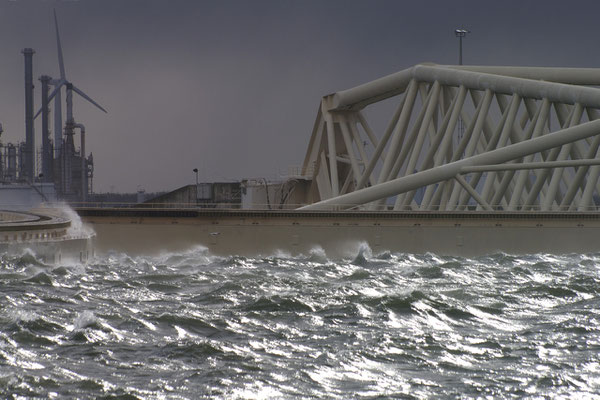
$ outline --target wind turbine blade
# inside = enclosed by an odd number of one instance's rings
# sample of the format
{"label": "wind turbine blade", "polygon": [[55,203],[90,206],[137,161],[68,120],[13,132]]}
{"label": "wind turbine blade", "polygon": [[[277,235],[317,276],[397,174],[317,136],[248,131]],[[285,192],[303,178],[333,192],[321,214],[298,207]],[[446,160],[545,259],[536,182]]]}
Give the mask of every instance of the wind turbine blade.
{"label": "wind turbine blade", "polygon": [[48,101],[50,101],[55,97],[58,92],[66,83],[64,80],[59,83],[48,97]]}
{"label": "wind turbine blade", "polygon": [[98,108],[106,113],[108,112],[101,106],[93,100],[87,95],[82,91],[73,85],[72,88],[73,92],[74,91],[89,102],[96,106]]}
{"label": "wind turbine blade", "polygon": [[[66,84],[66,81],[62,80],[56,87],[53,91],[48,97],[48,102],[50,102],[57,94],[62,87],[62,86]],[[34,119],[36,119],[38,115],[42,112],[42,108],[40,108],[36,114],[35,113]]]}
{"label": "wind turbine blade", "polygon": [[60,76],[62,80],[66,80],[66,77],[64,65],[62,48],[60,40],[58,24],[57,19],[56,11],[54,8],[54,15],[56,34],[58,57],[60,72]]}

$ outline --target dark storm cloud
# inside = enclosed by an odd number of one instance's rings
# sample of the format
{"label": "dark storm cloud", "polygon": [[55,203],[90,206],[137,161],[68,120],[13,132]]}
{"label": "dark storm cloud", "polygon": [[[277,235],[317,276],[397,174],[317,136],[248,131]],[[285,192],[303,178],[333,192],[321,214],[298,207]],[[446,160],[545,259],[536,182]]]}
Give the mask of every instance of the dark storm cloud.
{"label": "dark storm cloud", "polygon": [[[280,1],[153,1],[91,0],[69,1],[5,0],[0,3],[0,38],[2,94],[0,98],[0,120],[5,128],[4,142],[21,140],[24,134],[22,47],[35,47],[34,67],[36,78],[43,73],[56,76],[58,71],[51,9],[58,13],[68,78],[110,111],[106,115],[76,97],[75,118],[87,126],[89,147],[96,163],[95,190],[134,191],[138,185],[149,190],[171,189],[193,181],[192,168],[199,167],[203,178],[213,180],[259,176],[271,177],[302,161],[321,95],[350,87],[421,62],[457,63],[457,42],[452,29],[464,25],[473,31],[465,40],[465,63],[507,65],[549,65],[595,67],[600,65],[596,49],[600,28],[594,23],[599,7],[595,2],[531,1]],[[35,101],[39,106],[39,84]]]}

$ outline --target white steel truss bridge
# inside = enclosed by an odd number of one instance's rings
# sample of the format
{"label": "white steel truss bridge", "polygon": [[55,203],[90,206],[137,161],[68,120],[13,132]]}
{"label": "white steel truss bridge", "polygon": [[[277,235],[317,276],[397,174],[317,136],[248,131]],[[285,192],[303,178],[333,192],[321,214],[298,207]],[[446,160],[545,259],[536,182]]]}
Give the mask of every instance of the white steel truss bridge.
{"label": "white steel truss bridge", "polygon": [[[502,211],[579,212],[596,211],[600,201],[600,87],[600,69],[473,66],[453,66],[421,64],[356,87],[322,97],[303,166],[313,177],[304,210],[340,210],[455,211],[478,210],[490,212]],[[369,109],[379,103],[387,104],[395,100],[395,109],[378,133],[368,119]]]}

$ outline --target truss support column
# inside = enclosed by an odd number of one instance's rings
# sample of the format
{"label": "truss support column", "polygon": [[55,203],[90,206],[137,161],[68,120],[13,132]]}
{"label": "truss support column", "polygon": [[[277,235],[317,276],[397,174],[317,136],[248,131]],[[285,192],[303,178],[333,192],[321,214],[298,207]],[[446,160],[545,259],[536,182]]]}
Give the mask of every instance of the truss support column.
{"label": "truss support column", "polygon": [[[430,148],[425,158],[422,163],[423,169],[430,168],[434,163],[434,159],[440,143],[443,139],[447,129],[452,113],[451,111],[448,111],[444,117],[441,125],[439,131],[430,144]],[[428,186],[424,195],[421,205],[425,204],[425,199],[429,196],[427,192],[432,187]],[[397,201],[398,207],[402,206],[401,205],[401,196],[398,196]],[[397,177],[397,169],[396,173],[393,177]]]}
{"label": "truss support column", "polygon": [[[430,91],[428,96],[424,102],[418,115],[414,122],[410,132],[407,136],[400,151],[400,153],[396,158],[392,170],[388,176],[388,181],[396,178],[404,165],[408,161],[408,157],[412,150],[414,152],[413,146],[416,141],[428,107],[427,106],[434,92]],[[403,196],[397,196],[395,209],[399,209]]]}
{"label": "truss support column", "polygon": [[[432,115],[438,103],[438,97],[440,89],[440,83],[435,81],[431,90],[432,94],[426,109],[423,121],[420,127],[407,168],[407,174],[414,170],[426,136],[432,120]],[[403,206],[409,205],[414,196],[414,192],[408,192],[403,201]]]}
{"label": "truss support column", "polygon": [[[524,202],[524,209],[532,209],[539,195],[540,199],[537,204],[540,204],[547,192],[547,188],[548,184],[547,179],[551,171],[547,170],[543,170],[535,173],[535,182],[526,198]],[[568,128],[572,116],[573,107],[567,110],[564,104],[553,103],[559,123],[562,129]],[[560,151],[560,148],[555,148],[548,151],[540,153],[543,160],[552,162],[555,161]],[[550,118],[547,123],[550,125]]]}
{"label": "truss support column", "polygon": [[[539,115],[536,122],[532,138],[536,138],[542,134],[549,115],[551,105],[548,99],[544,98],[539,108]],[[524,187],[529,176],[529,171],[520,171],[518,175],[517,181],[511,198],[508,207],[509,210],[515,210],[518,202],[521,198]],[[533,155],[528,155],[523,160],[523,162],[529,162],[533,161],[534,157]]]}
{"label": "truss support column", "polygon": [[588,179],[588,183],[585,188],[584,192],[582,196],[582,199],[578,207],[578,211],[590,211],[593,203],[593,195],[596,183],[600,175],[600,166],[595,166],[590,169],[590,171]]}
{"label": "truss support column", "polygon": [[[479,103],[475,102],[476,107],[472,118],[467,119],[463,117],[463,122],[468,121],[466,130],[456,149],[454,150],[454,154],[448,155],[448,162],[453,162],[463,157],[466,148],[473,134],[473,130],[481,112],[484,103],[480,101]],[[454,180],[450,180],[441,188],[436,189],[430,203],[430,208],[439,205],[439,210],[445,210],[451,207],[449,199],[451,194],[454,192],[455,184]],[[451,150],[450,146],[448,150]]]}
{"label": "truss support column", "polygon": [[[411,80],[406,95],[398,108],[394,117],[388,126],[382,138],[379,142],[370,161],[365,170],[362,177],[357,184],[357,189],[363,188],[368,178],[371,174],[380,158],[395,127],[399,124],[403,114],[407,113],[407,118],[411,115],[417,84],[414,80]],[[361,121],[361,115],[359,112],[359,119],[363,127],[367,132],[368,126],[365,120],[363,124],[364,117]],[[388,157],[390,153],[388,151],[388,156],[385,157],[384,162],[388,162]],[[408,104],[410,110],[404,111]],[[409,99],[409,94],[411,94],[412,99]]]}
{"label": "truss support column", "polygon": [[[556,199],[556,197],[564,170],[564,168],[558,168],[553,171],[550,181],[549,188],[541,205],[541,211],[549,211]],[[577,103],[574,108],[569,126],[574,126],[579,124],[583,111],[581,104]],[[561,149],[557,158],[557,161],[566,160],[570,154],[573,143],[566,143]],[[556,202],[560,205],[560,200]]]}
{"label": "truss support column", "polygon": [[337,155],[335,139],[335,135],[334,124],[331,112],[324,111],[327,129],[328,147],[329,159],[330,181],[331,179],[332,193],[333,197],[338,196],[339,194],[339,178],[337,164]]}
{"label": "truss support column", "polygon": [[347,153],[350,159],[351,166],[354,178],[357,182],[361,176],[357,160],[354,152],[353,145],[347,125],[347,119],[342,116],[338,116],[338,122],[340,126]]}
{"label": "truss support column", "polygon": [[348,172],[345,179],[341,189],[341,194],[345,194],[347,191],[352,180],[352,175],[353,175],[352,171],[348,171]]}
{"label": "truss support column", "polygon": [[[516,115],[520,105],[521,99],[519,95],[515,94],[513,97],[508,114],[508,118],[504,124],[500,137],[497,144],[500,148],[505,146],[515,121]],[[488,201],[493,185],[496,180],[496,172],[491,172],[487,175],[482,195],[482,197]]]}
{"label": "truss support column", "polygon": [[[363,128],[372,144],[376,149],[378,146],[378,141],[372,130],[369,125],[367,120],[364,117],[360,111],[355,112],[359,122]],[[396,123],[399,117],[400,112],[402,108],[402,103],[397,110],[392,120],[394,125]],[[383,152],[381,157],[384,158]],[[391,129],[389,127],[390,131],[391,133]]]}
{"label": "truss support column", "polygon": [[[596,120],[600,118],[600,114],[595,109],[587,108],[588,119],[591,121],[592,120]],[[600,182],[598,181],[596,181],[596,189],[600,194]]]}
{"label": "truss support column", "polygon": [[306,175],[310,168],[310,163],[316,162],[320,148],[322,131],[323,131],[323,121],[321,107],[320,105],[314,124],[306,155],[304,160],[302,166],[301,174]]}
{"label": "truss support column", "polygon": [[[572,203],[574,199],[576,194],[581,187],[581,185],[586,174],[590,170],[589,166],[580,166],[577,170],[576,175],[571,184],[561,203],[561,208],[567,208],[568,210],[572,210],[576,209],[575,204]],[[594,139],[586,155],[586,159],[589,159],[597,157],[597,153],[600,146],[600,135],[594,137]],[[585,192],[585,186],[583,189]]]}
{"label": "truss support column", "polygon": [[[497,190],[491,202],[493,205],[500,204],[504,198],[507,206],[508,206],[512,197],[512,193],[508,193],[506,192],[513,180],[516,171],[509,171],[505,172],[499,188]],[[543,108],[539,107],[535,112],[531,119],[531,123],[523,134],[521,141],[525,140],[529,140],[534,134],[535,128],[541,112]],[[524,115],[529,115],[527,111]],[[513,186],[513,191],[517,188]],[[524,102],[525,104],[528,102]]]}
{"label": "truss support column", "polygon": [[475,200],[482,208],[488,211],[493,211],[493,208],[481,197],[463,177],[459,175],[456,175],[455,178],[460,184]]}
{"label": "truss support column", "polygon": [[397,156],[391,171],[386,180],[390,180],[396,178],[402,167],[406,161],[408,154],[409,154],[416,139],[422,123],[424,119],[427,109],[426,105],[428,104],[431,97],[431,91],[430,94],[424,102],[423,106],[419,112],[410,132],[403,143],[402,147],[398,156]]}
{"label": "truss support column", "polygon": [[[353,120],[349,125],[352,135],[356,144],[362,160],[362,163],[366,171],[366,166],[368,162],[368,157],[360,136],[360,135],[356,126],[357,120]],[[375,184],[373,179],[370,175],[367,179],[371,184]],[[359,180],[363,179],[362,175]],[[364,170],[363,173],[364,175]]]}
{"label": "truss support column", "polygon": [[[483,134],[480,138],[476,145],[479,147],[484,147],[483,151],[480,148],[480,155],[490,151],[495,148],[498,142],[509,115],[510,108],[504,111],[500,121],[496,127],[490,138],[489,142],[485,143],[486,139],[486,125],[488,125],[488,116],[484,119]],[[463,193],[459,196],[458,207],[464,208],[468,201],[469,193]],[[471,179],[473,187],[477,187],[480,179],[481,179],[482,173],[477,173]]]}
{"label": "truss support column", "polygon": [[[413,80],[409,85],[406,96],[406,99],[398,122],[392,136],[389,150],[381,171],[378,183],[381,183],[386,180],[391,169],[396,155],[399,149],[411,115],[414,102],[417,92],[418,83]],[[439,84],[437,84],[438,89],[439,91]]]}
{"label": "truss support column", "polygon": [[[439,166],[443,161],[448,150],[452,144],[453,134],[465,100],[467,89],[462,85],[459,90],[451,112],[451,116],[448,124],[443,134],[443,138],[441,143],[437,149],[431,149],[438,152],[434,155],[433,166],[435,167]],[[421,206],[422,210],[431,206],[429,203],[433,194],[435,187],[431,185],[427,187]],[[438,190],[442,191],[442,187],[438,187]]]}
{"label": "truss support column", "polygon": [[330,175],[328,167],[327,158],[324,151],[320,153],[319,158],[319,162],[316,174],[315,175],[318,189],[321,200],[326,199],[333,197],[331,191],[331,186]]}
{"label": "truss support column", "polygon": [[[473,131],[465,150],[464,158],[470,157],[474,154],[477,144],[482,133],[483,127],[493,98],[493,94],[491,90],[487,88],[483,100],[479,102],[478,106],[481,105],[481,109],[477,117]],[[455,208],[461,193],[459,186],[455,186],[453,189],[448,202],[448,208],[451,210]],[[474,101],[476,101],[473,91],[471,92]]]}

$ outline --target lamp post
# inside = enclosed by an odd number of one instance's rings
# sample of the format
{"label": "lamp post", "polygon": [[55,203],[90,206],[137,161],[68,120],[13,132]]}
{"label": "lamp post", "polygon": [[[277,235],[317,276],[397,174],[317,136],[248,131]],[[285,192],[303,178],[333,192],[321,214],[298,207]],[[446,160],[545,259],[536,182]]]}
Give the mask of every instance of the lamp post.
{"label": "lamp post", "polygon": [[193,171],[195,173],[196,181],[196,207],[198,204],[198,191],[199,187],[198,176],[198,168],[194,168]]}
{"label": "lamp post", "polygon": [[[465,37],[467,33],[470,33],[470,31],[466,29],[462,28],[458,29],[455,29],[455,36],[459,38],[459,65],[463,65],[462,48],[463,48],[462,43],[463,38]],[[459,116],[458,123],[458,127],[457,144],[458,146],[461,140],[462,140],[463,132],[463,122],[461,117]]]}
{"label": "lamp post", "polygon": [[455,29],[455,36],[459,38],[459,65],[463,65],[462,54],[462,41],[464,37],[465,37],[467,33],[471,33],[469,30],[462,28],[458,29]]}

